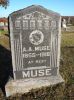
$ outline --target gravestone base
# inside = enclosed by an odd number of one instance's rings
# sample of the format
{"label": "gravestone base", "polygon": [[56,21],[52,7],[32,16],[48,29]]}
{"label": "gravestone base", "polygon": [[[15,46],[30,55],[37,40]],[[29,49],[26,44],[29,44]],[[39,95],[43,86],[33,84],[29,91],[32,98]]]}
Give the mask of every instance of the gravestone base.
{"label": "gravestone base", "polygon": [[52,76],[48,77],[50,76],[46,77],[41,78],[43,77],[39,78],[35,78],[35,79],[30,78],[32,79],[27,79],[23,80],[25,79],[19,80],[11,80],[7,83],[5,88],[6,90],[6,95],[7,97],[15,94],[18,93],[22,94],[28,92],[32,89],[40,88],[44,86],[48,86],[63,82],[64,82],[64,81],[60,75],[56,75],[58,76]]}

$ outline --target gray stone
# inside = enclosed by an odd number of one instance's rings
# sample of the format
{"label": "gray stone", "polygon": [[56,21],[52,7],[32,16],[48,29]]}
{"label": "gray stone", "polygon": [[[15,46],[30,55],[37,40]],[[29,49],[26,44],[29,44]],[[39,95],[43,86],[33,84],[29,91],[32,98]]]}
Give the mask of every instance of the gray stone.
{"label": "gray stone", "polygon": [[34,5],[15,12],[9,15],[10,35],[11,48],[12,56],[13,72],[14,76],[14,80],[9,81],[6,86],[6,92],[7,96],[9,96],[16,93],[22,93],[27,92],[32,89],[38,88],[42,86],[47,86],[63,82],[63,80],[59,73],[59,67],[60,51],[60,47],[61,29],[61,17],[59,14],[52,11],[46,9],[41,6]]}

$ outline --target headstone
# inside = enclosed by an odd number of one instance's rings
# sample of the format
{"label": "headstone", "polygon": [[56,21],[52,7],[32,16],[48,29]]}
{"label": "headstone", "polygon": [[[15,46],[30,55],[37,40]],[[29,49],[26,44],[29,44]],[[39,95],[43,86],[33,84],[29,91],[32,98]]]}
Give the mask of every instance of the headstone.
{"label": "headstone", "polygon": [[62,26],[65,30],[67,27],[66,23],[67,25],[66,19],[63,19],[62,24]]}
{"label": "headstone", "polygon": [[68,17],[68,21],[67,24],[68,26],[72,26],[72,22],[70,17]]}
{"label": "headstone", "polygon": [[6,88],[6,92],[7,96],[14,95],[12,94],[18,93],[22,93],[29,92],[29,90],[42,87],[43,86],[47,86],[63,82],[63,80],[59,73],[59,68],[60,50],[60,46],[61,28],[61,17],[59,14],[52,11],[46,9],[41,6],[33,5],[31,6],[26,8],[12,13],[12,14],[9,15],[10,34],[11,49],[12,55],[13,72],[14,76],[14,80],[11,80],[7,83]]}

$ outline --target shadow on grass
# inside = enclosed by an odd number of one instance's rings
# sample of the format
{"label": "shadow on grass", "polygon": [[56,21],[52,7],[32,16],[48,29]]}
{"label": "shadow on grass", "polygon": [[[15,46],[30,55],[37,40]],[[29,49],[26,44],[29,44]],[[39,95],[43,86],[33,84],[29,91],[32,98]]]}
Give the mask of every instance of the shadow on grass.
{"label": "shadow on grass", "polygon": [[9,37],[9,34],[5,34],[5,36]]}
{"label": "shadow on grass", "polygon": [[[12,65],[11,56],[11,52],[2,46],[0,44],[0,88],[2,89],[3,93],[5,90],[3,90],[5,87],[5,86],[9,79],[9,77],[12,77],[13,79],[13,74]],[[4,94],[4,95],[5,95],[6,94]]]}

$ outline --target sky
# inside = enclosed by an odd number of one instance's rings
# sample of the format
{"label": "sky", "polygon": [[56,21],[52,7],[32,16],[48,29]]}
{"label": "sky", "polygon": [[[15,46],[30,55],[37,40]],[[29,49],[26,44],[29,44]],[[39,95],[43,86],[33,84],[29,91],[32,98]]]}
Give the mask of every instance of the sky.
{"label": "sky", "polygon": [[48,9],[59,13],[63,16],[74,16],[74,0],[9,0],[9,5],[6,10],[5,8],[4,8],[0,6],[0,17],[8,17],[9,15],[10,14],[15,11],[25,8],[28,6],[35,5],[40,5]]}

